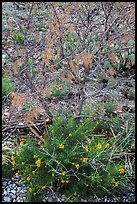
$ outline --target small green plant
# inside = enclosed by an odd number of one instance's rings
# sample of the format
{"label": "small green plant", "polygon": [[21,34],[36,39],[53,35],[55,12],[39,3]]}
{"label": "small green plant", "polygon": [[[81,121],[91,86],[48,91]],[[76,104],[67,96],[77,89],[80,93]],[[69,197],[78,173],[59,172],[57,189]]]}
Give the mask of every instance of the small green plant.
{"label": "small green plant", "polygon": [[129,89],[128,93],[127,94],[127,98],[130,100],[134,100],[135,98],[135,90],[133,89]]}
{"label": "small green plant", "polygon": [[3,97],[8,95],[8,94],[14,90],[13,84],[12,83],[10,79],[5,75],[2,77],[2,95]]}
{"label": "small green plant", "polygon": [[57,83],[53,83],[52,90],[52,94],[51,95],[55,97],[57,96],[58,97],[63,97],[67,95],[70,91],[70,88],[68,83],[66,82],[55,82]]}
{"label": "small green plant", "polygon": [[14,36],[15,41],[19,44],[20,44],[20,45],[24,43],[24,37],[22,33],[16,33]]}
{"label": "small green plant", "polygon": [[127,190],[126,182],[127,174],[124,162],[122,159],[116,160],[112,158],[112,150],[114,155],[115,144],[118,140],[119,136],[111,138],[107,138],[107,136],[99,134],[99,135],[93,133],[98,123],[92,118],[87,118],[81,119],[79,123],[73,117],[66,118],[61,116],[54,119],[54,123],[48,127],[48,130],[43,134],[43,139],[38,141],[28,138],[20,143],[20,147],[16,150],[13,158],[14,162],[13,164],[15,172],[19,172],[22,176],[23,182],[27,183],[28,189],[27,198],[30,200],[38,200],[38,197],[42,199],[42,193],[46,188],[55,191],[63,192],[68,197],[75,198],[77,194],[82,195],[95,194],[99,196],[103,196],[107,194],[115,194],[123,192]]}
{"label": "small green plant", "polygon": [[11,160],[10,160],[12,153],[12,148],[9,147],[9,143],[11,145],[13,144],[9,142],[8,145],[3,145],[2,143],[2,177],[5,178],[9,178],[13,175],[11,167],[12,167],[11,164]]}
{"label": "small green plant", "polygon": [[35,102],[33,101],[29,101],[25,103],[24,106],[24,110],[28,112],[29,110],[30,112],[35,105]]}
{"label": "small green plant", "polygon": [[109,114],[113,113],[116,109],[117,107],[116,103],[113,101],[108,101],[104,103],[104,108],[106,113]]}

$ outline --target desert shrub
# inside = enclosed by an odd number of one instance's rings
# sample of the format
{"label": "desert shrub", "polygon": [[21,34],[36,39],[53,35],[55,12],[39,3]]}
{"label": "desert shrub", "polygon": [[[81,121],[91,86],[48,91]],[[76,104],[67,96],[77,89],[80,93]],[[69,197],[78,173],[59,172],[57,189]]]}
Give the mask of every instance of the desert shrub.
{"label": "desert shrub", "polygon": [[95,194],[98,196],[102,196],[108,194],[117,194],[125,191],[126,187],[124,183],[126,178],[126,173],[124,161],[120,160],[115,162],[112,157],[112,150],[114,150],[115,138],[110,139],[103,135],[96,135],[92,134],[96,124],[91,118],[83,119],[78,123],[74,118],[57,117],[54,121],[53,125],[50,125],[43,137],[45,141],[34,141],[29,138],[26,139],[15,152],[14,157],[14,165],[15,172],[22,174],[23,182],[27,183],[28,187],[28,192],[27,197],[34,200],[34,197],[40,196],[42,191],[46,188],[52,188],[52,190],[63,192],[68,196],[79,194],[80,195],[86,195],[89,193]]}

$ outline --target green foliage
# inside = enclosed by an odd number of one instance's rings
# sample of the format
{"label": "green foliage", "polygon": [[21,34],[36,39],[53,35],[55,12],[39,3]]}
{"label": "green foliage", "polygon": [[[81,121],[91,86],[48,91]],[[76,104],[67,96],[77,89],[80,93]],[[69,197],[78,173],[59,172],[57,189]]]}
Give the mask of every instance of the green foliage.
{"label": "green foliage", "polygon": [[14,35],[14,39],[19,45],[20,43],[20,45],[24,43],[24,37],[22,33],[17,33]]}
{"label": "green foliage", "polygon": [[31,111],[34,106],[35,106],[35,102],[33,101],[29,101],[25,103],[24,106],[24,110],[27,111]]}
{"label": "green foliage", "polygon": [[127,94],[127,98],[130,100],[134,100],[135,98],[135,91],[132,87],[131,90],[130,88]]}
{"label": "green foliage", "polygon": [[11,164],[10,160],[12,149],[10,147],[2,145],[2,177],[5,178],[10,178],[13,174],[11,168]]}
{"label": "green foliage", "polygon": [[104,108],[106,113],[109,114],[113,113],[116,109],[117,107],[116,103],[113,101],[108,101],[110,102],[105,102],[104,104]]}
{"label": "green foliage", "polygon": [[53,83],[52,88],[52,92],[51,96],[54,96],[61,97],[61,98],[65,96],[70,92],[70,88],[68,83],[65,81],[66,82],[62,82],[58,81],[58,82]]}
{"label": "green foliage", "polygon": [[8,94],[14,90],[13,84],[12,83],[10,79],[5,75],[2,77],[2,95],[3,97],[8,95]]}
{"label": "green foliage", "polygon": [[118,137],[109,139],[104,135],[96,135],[93,133],[98,123],[92,118],[81,119],[79,123],[73,118],[59,117],[54,119],[54,123],[48,127],[48,129],[43,135],[45,142],[39,141],[34,141],[28,137],[25,141],[25,144],[21,144],[20,148],[16,150],[14,155],[15,159],[14,169],[22,174],[23,181],[27,183],[28,187],[28,193],[27,195],[29,202],[31,199],[38,200],[38,196],[42,196],[42,189],[49,188],[62,192],[62,191],[69,197],[70,195],[70,200],[75,200],[75,196],[78,192],[79,195],[85,195],[96,192],[96,195],[101,196],[112,193],[122,192],[126,189],[122,187],[126,174],[124,167],[124,162],[120,160],[115,162],[111,155],[114,150],[114,145]]}

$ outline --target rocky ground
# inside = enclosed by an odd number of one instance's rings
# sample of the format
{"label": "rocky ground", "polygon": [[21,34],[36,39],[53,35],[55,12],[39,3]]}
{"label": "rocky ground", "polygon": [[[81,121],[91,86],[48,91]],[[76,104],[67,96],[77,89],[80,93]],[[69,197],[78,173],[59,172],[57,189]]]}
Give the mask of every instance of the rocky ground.
{"label": "rocky ground", "polygon": [[[27,188],[25,184],[21,184],[21,178],[20,176],[18,177],[15,176],[10,179],[3,179],[2,184],[2,202],[24,202],[25,198],[25,193],[27,192]],[[81,198],[77,198],[77,201],[75,202],[135,202],[135,193],[133,190],[126,195],[121,197],[114,197],[110,198],[110,197],[99,198],[94,196],[90,196]],[[65,202],[66,198],[67,199],[65,195],[62,195],[54,192],[50,190],[45,190],[44,195],[43,202]]]}

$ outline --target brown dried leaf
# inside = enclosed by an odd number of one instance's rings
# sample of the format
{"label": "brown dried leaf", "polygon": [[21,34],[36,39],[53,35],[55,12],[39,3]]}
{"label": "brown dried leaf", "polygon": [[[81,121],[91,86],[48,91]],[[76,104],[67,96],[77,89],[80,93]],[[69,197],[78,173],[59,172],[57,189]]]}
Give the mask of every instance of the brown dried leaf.
{"label": "brown dried leaf", "polygon": [[16,65],[12,67],[13,72],[14,74],[18,74],[19,72],[19,70],[17,66]]}
{"label": "brown dried leaf", "polygon": [[75,79],[74,75],[70,72],[68,73],[67,74],[67,78],[70,82],[71,81]]}
{"label": "brown dried leaf", "polygon": [[42,96],[42,98],[50,98],[52,91],[52,86],[50,85],[51,86],[46,85],[47,86],[43,88],[39,88],[37,89],[39,93],[40,91],[40,93]]}
{"label": "brown dried leaf", "polygon": [[108,74],[114,76],[112,75],[116,74],[116,71],[111,67],[109,67],[109,69],[107,71]]}
{"label": "brown dried leaf", "polygon": [[26,113],[25,112],[24,118],[27,123],[31,123],[36,119],[37,120],[40,114],[43,113],[43,109],[38,106],[34,106],[31,110],[32,111],[30,111]]}
{"label": "brown dried leaf", "polygon": [[120,61],[117,55],[114,54],[116,53],[111,53],[110,58],[114,63],[119,63]]}
{"label": "brown dried leaf", "polygon": [[74,61],[70,61],[69,63],[70,67],[74,74],[75,73],[78,71],[76,66],[77,65],[72,62]]}
{"label": "brown dried leaf", "polygon": [[128,59],[126,65],[124,66],[128,69],[131,69],[132,65],[131,61]]}
{"label": "brown dried leaf", "polygon": [[77,54],[75,58],[76,63],[79,64],[83,64],[83,62],[82,58],[80,54]]}
{"label": "brown dried leaf", "polygon": [[68,30],[70,33],[74,32],[74,26],[73,25],[69,25]]}
{"label": "brown dried leaf", "polygon": [[11,102],[13,106],[23,106],[26,101],[28,97],[25,95],[18,95],[14,93],[12,93],[11,96],[13,98]]}
{"label": "brown dried leaf", "polygon": [[82,56],[83,64],[85,67],[86,68],[88,68],[92,63],[92,55],[90,53],[86,53]]}

